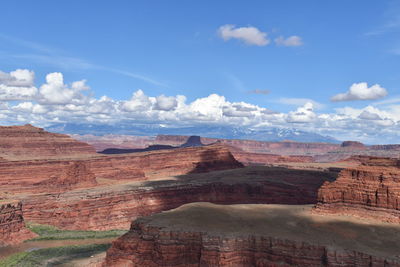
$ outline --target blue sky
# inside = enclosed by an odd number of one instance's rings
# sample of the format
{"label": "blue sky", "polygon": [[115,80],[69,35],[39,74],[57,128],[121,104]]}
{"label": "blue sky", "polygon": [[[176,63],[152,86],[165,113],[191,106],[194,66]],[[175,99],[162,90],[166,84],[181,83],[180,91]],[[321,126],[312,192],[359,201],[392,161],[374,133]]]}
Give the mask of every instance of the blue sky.
{"label": "blue sky", "polygon": [[[400,142],[398,136],[400,101],[400,1],[293,1],[6,1],[2,6],[0,37],[0,70],[5,76],[18,69],[31,71],[35,77],[31,86],[38,89],[29,96],[17,97],[6,96],[13,90],[21,90],[22,84],[11,90],[10,79],[20,79],[10,76],[0,81],[0,97],[7,106],[3,110],[3,124],[13,122],[31,122],[44,125],[59,121],[82,120],[84,111],[79,105],[87,107],[106,95],[119,112],[96,118],[92,112],[83,118],[93,121],[113,122],[125,115],[134,122],[142,112],[147,114],[148,122],[185,123],[198,123],[202,122],[243,124],[252,127],[272,126],[311,129],[327,134],[373,142],[383,134],[392,141]],[[186,105],[205,98],[199,105],[213,109],[211,102],[218,102],[222,116],[216,118],[198,108],[179,109],[178,95],[186,96]],[[62,73],[62,87],[47,89],[48,97],[40,90],[49,73]],[[67,93],[61,89],[73,91],[61,100],[51,100],[51,95]],[[135,103],[128,103],[133,93],[140,89],[149,102],[140,96],[133,99]],[[71,82],[86,80],[85,86],[79,89],[71,89]],[[225,98],[223,103],[207,99],[212,93]],[[159,95],[165,96],[165,107],[156,109]],[[262,108],[281,114],[272,118],[263,116],[268,113]],[[201,117],[181,115],[192,111]],[[35,113],[32,109],[35,105],[43,113]],[[355,92],[346,94],[354,83]],[[257,106],[252,111],[247,104]],[[140,106],[152,106],[152,111]],[[76,106],[65,110],[67,104]],[[247,117],[243,112],[254,112]],[[345,96],[335,98],[339,93]]]}

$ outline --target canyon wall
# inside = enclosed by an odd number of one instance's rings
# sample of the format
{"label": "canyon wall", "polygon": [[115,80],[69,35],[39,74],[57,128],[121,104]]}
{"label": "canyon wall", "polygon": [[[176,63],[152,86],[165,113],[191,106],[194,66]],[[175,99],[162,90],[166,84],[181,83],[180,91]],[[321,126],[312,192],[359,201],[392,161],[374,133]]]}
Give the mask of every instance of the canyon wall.
{"label": "canyon wall", "polygon": [[95,153],[95,149],[91,146],[85,143],[77,141],[66,135],[47,132],[40,128],[35,127],[28,124],[23,126],[0,126],[0,156],[6,159],[25,159],[57,157],[64,157],[92,155]]}
{"label": "canyon wall", "polygon": [[337,180],[333,182],[327,182],[319,189],[318,196],[318,203],[315,208],[315,212],[322,213],[337,213],[377,219],[389,222],[395,222],[400,223],[400,160],[388,158],[366,157],[356,157],[353,159],[359,160],[360,164],[358,167],[345,169],[341,171]]}
{"label": "canyon wall", "polygon": [[[133,222],[129,232],[113,242],[112,247],[107,251],[107,255],[103,266],[112,267],[161,266],[188,267],[211,266],[257,266],[261,267],[274,266],[332,266],[337,267],[342,266],[400,266],[400,253],[397,239],[399,235],[391,236],[391,232],[398,231],[398,227],[389,228],[371,227],[378,233],[365,234],[365,228],[356,223],[339,224],[333,220],[322,221],[318,218],[311,219],[307,213],[303,211],[305,207],[285,207],[281,204],[276,208],[262,207],[268,205],[237,205],[221,207],[207,203],[193,203],[164,213],[138,219]],[[378,237],[385,242],[394,242],[392,247],[385,248],[368,240]],[[361,240],[353,240],[350,236],[355,236]],[[292,215],[302,215],[301,218]]]}
{"label": "canyon wall", "polygon": [[75,139],[83,142],[87,143],[92,146],[98,151],[102,151],[109,148],[127,149],[143,149],[150,145],[153,141],[155,137],[147,136],[138,136],[122,135],[118,135],[110,134],[101,136],[89,135],[90,134],[85,135],[71,134],[70,136]]}
{"label": "canyon wall", "polygon": [[[201,142],[204,144],[209,144],[219,142],[226,144],[230,146],[238,148],[246,152],[257,153],[263,153],[285,155],[308,155],[321,154],[338,149],[341,146],[337,144],[321,143],[304,143],[287,141],[279,142],[272,142],[248,140],[231,139],[227,139],[207,138],[201,137]],[[154,141],[155,144],[159,144],[172,145],[177,146],[185,143],[188,138],[187,136],[163,135],[158,135]]]}
{"label": "canyon wall", "polygon": [[[34,192],[43,191],[45,186],[60,184],[75,184],[70,188],[83,187],[87,187],[87,185],[95,185],[99,179],[116,180],[146,180],[150,178],[160,177],[190,173],[227,169],[242,167],[242,164],[235,160],[227,147],[221,144],[216,144],[202,147],[186,148],[139,153],[108,156],[98,156],[77,160],[32,160],[10,161],[0,162],[0,189],[9,192]],[[61,188],[68,189],[68,187],[59,187]],[[78,178],[77,175],[84,175]]]}
{"label": "canyon wall", "polygon": [[24,219],[22,215],[22,203],[18,201],[14,201],[0,200],[0,247],[8,245],[21,243],[25,240],[35,237],[36,235],[25,227]]}
{"label": "canyon wall", "polygon": [[131,231],[113,242],[112,248],[107,251],[107,256],[103,266],[112,267],[139,267],[143,266],[152,267],[164,266],[185,267],[214,266],[239,266],[243,267],[250,266],[264,267],[271,266],[308,266],[312,267],[329,266],[335,267],[352,266],[400,266],[400,261],[386,259],[355,251],[336,250],[329,246],[314,245],[306,242],[298,242],[290,240],[252,235],[238,238],[211,236],[203,232],[164,231],[158,227],[145,226],[141,221],[133,223]]}
{"label": "canyon wall", "polygon": [[24,203],[24,216],[31,221],[43,224],[50,224],[65,229],[107,230],[112,229],[128,229],[130,224],[135,218],[175,208],[186,203],[201,201],[206,201],[223,204],[244,203],[272,203],[295,204],[312,204],[317,202],[317,190],[324,181],[332,181],[337,177],[335,173],[263,167],[255,167],[188,175],[173,177],[168,180],[133,182],[135,183],[109,185],[90,189],[74,190],[62,193],[50,193],[33,195],[22,199]]}

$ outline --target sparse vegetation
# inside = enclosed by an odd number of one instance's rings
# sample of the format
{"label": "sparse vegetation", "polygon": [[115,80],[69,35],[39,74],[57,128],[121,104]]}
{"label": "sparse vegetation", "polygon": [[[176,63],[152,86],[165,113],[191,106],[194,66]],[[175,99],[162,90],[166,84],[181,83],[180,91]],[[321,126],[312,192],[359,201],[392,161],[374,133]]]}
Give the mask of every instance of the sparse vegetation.
{"label": "sparse vegetation", "polygon": [[54,240],[77,239],[103,238],[118,237],[126,233],[126,230],[120,230],[98,231],[84,231],[66,230],[62,230],[50,225],[46,225],[31,223],[27,222],[26,225],[31,231],[39,235],[39,236],[31,240],[39,241],[40,240]]}
{"label": "sparse vegetation", "polygon": [[0,267],[25,267],[48,266],[55,266],[75,259],[86,258],[92,255],[106,251],[110,246],[110,244],[90,244],[92,245],[68,246],[51,248],[41,249],[29,252],[23,252],[14,254],[4,259],[0,260]]}

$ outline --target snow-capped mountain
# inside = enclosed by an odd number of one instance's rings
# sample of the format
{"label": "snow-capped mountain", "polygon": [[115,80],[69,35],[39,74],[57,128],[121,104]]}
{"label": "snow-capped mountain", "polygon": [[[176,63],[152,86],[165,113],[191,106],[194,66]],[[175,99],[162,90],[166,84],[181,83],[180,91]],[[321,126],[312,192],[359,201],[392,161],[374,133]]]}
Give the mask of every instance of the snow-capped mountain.
{"label": "snow-capped mountain", "polygon": [[141,125],[136,124],[132,125],[126,124],[111,125],[97,124],[55,124],[45,128],[49,131],[70,134],[90,134],[97,135],[114,134],[125,135],[148,136],[154,136],[159,134],[180,135],[197,135],[205,137],[232,139],[247,139],[263,141],[277,141],[288,140],[300,142],[319,142],[338,143],[341,141],[329,136],[325,136],[315,133],[303,131],[295,129],[281,128],[251,129],[252,128],[225,126],[211,126],[207,125],[184,127],[167,127],[164,125],[145,124]]}

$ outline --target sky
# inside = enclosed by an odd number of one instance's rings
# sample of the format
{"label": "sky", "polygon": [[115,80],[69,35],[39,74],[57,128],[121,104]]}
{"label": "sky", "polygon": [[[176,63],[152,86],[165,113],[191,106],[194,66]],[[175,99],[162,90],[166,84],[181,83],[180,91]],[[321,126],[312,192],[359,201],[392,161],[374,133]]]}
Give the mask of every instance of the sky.
{"label": "sky", "polygon": [[89,1],[27,1],[2,2],[0,38],[0,125],[31,123],[38,126],[69,122],[114,124],[123,123],[161,124],[167,127],[181,125],[230,125],[261,129],[268,127],[295,128],[332,136],[340,140],[357,140],[368,143],[400,143],[400,1],[345,0],[321,1],[272,0],[268,1]]}

